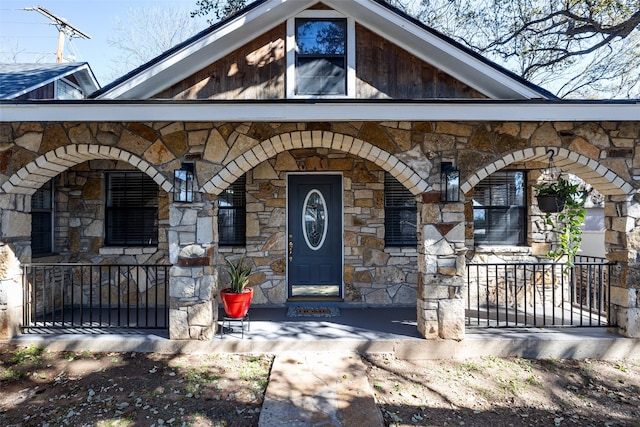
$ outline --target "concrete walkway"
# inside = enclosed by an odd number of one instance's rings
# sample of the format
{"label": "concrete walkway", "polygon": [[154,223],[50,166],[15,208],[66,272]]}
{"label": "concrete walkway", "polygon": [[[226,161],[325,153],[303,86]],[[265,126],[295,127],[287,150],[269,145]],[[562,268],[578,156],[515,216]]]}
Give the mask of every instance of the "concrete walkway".
{"label": "concrete walkway", "polygon": [[306,353],[281,354],[275,357],[259,420],[259,427],[313,426],[334,427],[359,426],[376,427],[384,425],[382,416],[376,405],[372,390],[367,380],[366,369],[359,356],[355,355],[328,353]]}

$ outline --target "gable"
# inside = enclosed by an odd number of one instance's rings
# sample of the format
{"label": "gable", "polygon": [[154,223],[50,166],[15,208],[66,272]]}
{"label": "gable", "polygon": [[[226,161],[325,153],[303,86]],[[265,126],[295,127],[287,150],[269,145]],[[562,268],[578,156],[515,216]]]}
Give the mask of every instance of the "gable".
{"label": "gable", "polygon": [[[249,100],[282,99],[286,98],[286,78],[287,64],[285,54],[286,26],[282,24],[246,44],[232,53],[188,77],[180,82],[151,97],[157,99],[187,100],[194,99],[226,100],[233,99]],[[482,94],[427,63],[362,26],[356,24],[356,73],[355,90],[357,99],[411,99],[460,98],[485,98]]]}
{"label": "gable", "polygon": [[14,63],[10,64],[0,64],[0,99],[54,99],[56,93],[55,86],[58,81],[63,80],[81,90],[85,97],[97,90],[99,86],[88,64],[84,63]]}
{"label": "gable", "polygon": [[[291,68],[293,51],[291,47],[291,21],[305,11],[312,11],[318,14],[326,12],[345,17],[355,35],[356,53],[361,60],[349,57],[347,69],[351,76],[358,75],[358,84],[351,80],[350,87],[343,97],[350,99],[389,99],[477,98],[510,99],[555,98],[552,94],[524,80],[394,9],[385,3],[374,0],[325,0],[320,4],[312,0],[285,1],[279,0],[262,0],[252,4],[243,12],[217,24],[109,85],[94,95],[100,99],[146,99],[151,98],[190,99],[280,99],[292,97]],[[282,71],[282,59],[274,58],[268,67],[256,66],[257,62],[239,56],[274,49],[281,39],[285,41],[286,69]],[[368,39],[385,49],[379,59],[385,61],[383,65],[372,62],[377,58],[372,49],[368,57],[361,49]]]}

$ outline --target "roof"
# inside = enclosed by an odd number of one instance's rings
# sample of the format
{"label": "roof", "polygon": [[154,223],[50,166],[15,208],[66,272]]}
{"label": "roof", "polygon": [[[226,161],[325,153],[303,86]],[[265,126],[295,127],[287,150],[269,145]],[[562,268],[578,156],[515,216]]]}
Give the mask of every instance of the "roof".
{"label": "roof", "polygon": [[[322,0],[323,4],[347,16],[353,17],[356,22],[399,46],[414,55],[494,100],[554,99],[556,95],[531,83],[393,7],[381,0]],[[314,5],[319,0],[257,0],[240,12],[210,27],[104,87],[90,97],[101,99],[147,99],[229,54],[249,41]]]}
{"label": "roof", "polygon": [[87,95],[92,93],[99,89],[99,85],[87,62],[81,63],[22,63],[0,64],[0,99],[5,100],[14,99],[24,94],[44,86],[56,80],[72,75],[74,75],[81,88]]}

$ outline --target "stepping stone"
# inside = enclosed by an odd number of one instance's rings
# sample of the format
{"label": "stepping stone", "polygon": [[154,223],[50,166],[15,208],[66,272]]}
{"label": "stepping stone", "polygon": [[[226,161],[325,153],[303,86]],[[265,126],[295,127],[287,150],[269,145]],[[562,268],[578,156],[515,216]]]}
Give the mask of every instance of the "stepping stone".
{"label": "stepping stone", "polygon": [[275,356],[259,421],[259,427],[305,426],[342,427],[361,425],[369,427],[384,426],[383,418],[375,403],[374,395],[366,377],[366,368],[359,356],[354,354],[334,353],[304,353],[300,352]]}

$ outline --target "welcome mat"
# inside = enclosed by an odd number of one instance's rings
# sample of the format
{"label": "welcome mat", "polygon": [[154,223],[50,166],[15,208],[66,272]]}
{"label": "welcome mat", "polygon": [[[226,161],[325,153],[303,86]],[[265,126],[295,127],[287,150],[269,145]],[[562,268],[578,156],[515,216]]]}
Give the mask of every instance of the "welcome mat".
{"label": "welcome mat", "polygon": [[287,313],[287,317],[335,317],[340,316],[340,312],[339,308],[335,307],[315,307],[296,306],[292,307],[289,307]]}

